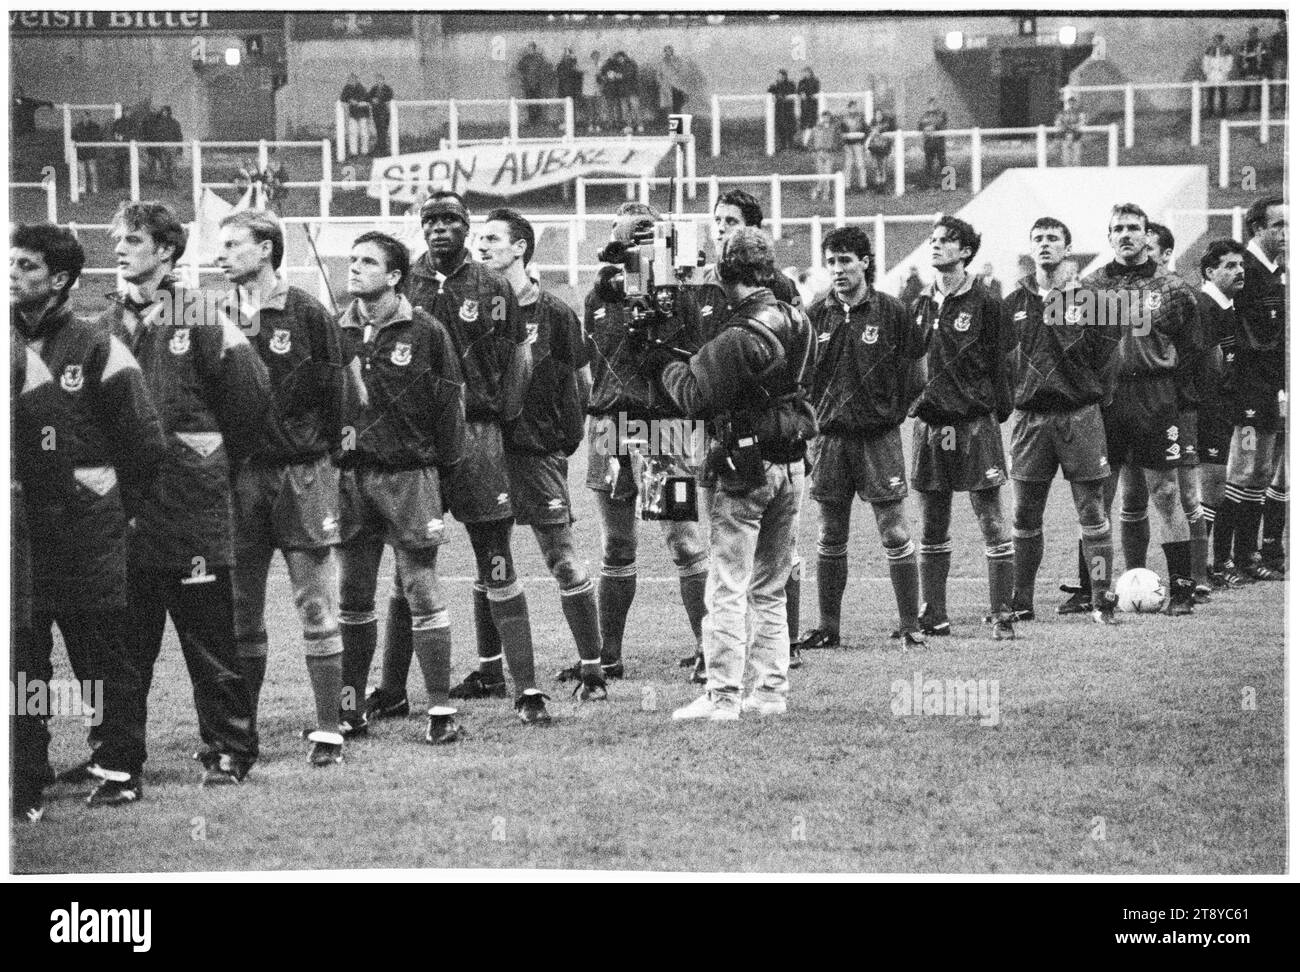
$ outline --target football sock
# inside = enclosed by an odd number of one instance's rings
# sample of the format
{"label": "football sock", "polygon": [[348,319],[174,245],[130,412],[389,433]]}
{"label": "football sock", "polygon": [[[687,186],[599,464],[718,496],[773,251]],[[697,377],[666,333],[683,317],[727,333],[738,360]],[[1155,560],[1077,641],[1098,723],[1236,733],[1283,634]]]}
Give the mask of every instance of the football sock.
{"label": "football sock", "polygon": [[411,617],[409,602],[403,597],[392,597],[389,602],[385,628],[385,641],[382,659],[381,688],[384,694],[391,698],[405,698],[407,693],[407,684],[412,656]]}
{"label": "football sock", "polygon": [[946,600],[946,584],[950,568],[952,545],[950,539],[937,544],[921,543],[919,567],[922,601],[930,608],[930,621],[942,621],[947,619]]}
{"label": "football sock", "polygon": [[1084,527],[1083,532],[1084,536],[1082,541],[1087,562],[1099,569],[1089,571],[1090,588],[1093,605],[1101,605],[1100,595],[1109,591],[1113,569],[1113,541],[1111,525],[1109,520],[1098,526]]}
{"label": "football sock", "polygon": [[534,651],[526,597],[519,580],[515,579],[506,588],[488,588],[487,596],[513,682],[516,696],[536,686]]}
{"label": "football sock", "polygon": [[1232,559],[1232,550],[1237,521],[1241,510],[1240,488],[1232,484],[1226,484],[1224,492],[1224,498],[1217,511],[1213,536],[1214,561],[1216,565],[1224,564]]}
{"label": "football sock", "polygon": [[707,554],[701,554],[694,562],[678,567],[681,598],[687,615],[689,624],[697,644],[702,641],[702,623],[707,611],[705,592],[707,577]]}
{"label": "football sock", "polygon": [[345,716],[354,717],[359,715],[364,705],[368,677],[376,649],[378,623],[374,611],[365,613],[359,612],[340,612],[340,629],[343,644],[342,673],[343,696],[340,708]]}
{"label": "football sock", "polygon": [[1261,551],[1268,560],[1278,560],[1283,556],[1282,537],[1286,525],[1288,493],[1284,490],[1278,490],[1270,486],[1266,491],[1262,519],[1262,534]]}
{"label": "football sock", "polygon": [[[424,679],[429,706],[449,706],[451,662],[451,630],[448,623],[442,626],[410,631],[413,652],[418,659]],[[445,608],[441,613],[440,621],[446,622]]]}
{"label": "football sock", "polygon": [[637,576],[636,562],[625,564],[603,564],[597,587],[597,595],[603,663],[612,664],[621,661],[626,620],[635,596]]}
{"label": "football sock", "polygon": [[847,584],[848,562],[847,557],[847,544],[831,547],[818,545],[818,594],[820,621],[820,627],[829,632],[838,633],[840,629],[842,600],[843,594]]}
{"label": "football sock", "polygon": [[1146,509],[1144,509],[1139,511],[1121,510],[1120,517],[1120,535],[1126,570],[1145,567],[1150,538],[1150,528]]}
{"label": "football sock", "polygon": [[561,606],[576,645],[584,674],[599,674],[601,661],[601,647],[598,610],[596,604],[595,589],[590,579],[585,579],[580,586],[561,591]]}
{"label": "football sock", "polygon": [[885,550],[898,611],[901,632],[916,632],[919,628],[919,580],[915,544],[911,540],[898,547],[886,547]]}
{"label": "football sock", "polygon": [[1192,578],[1191,567],[1191,548],[1190,541],[1173,541],[1162,544],[1170,580],[1170,589],[1173,590],[1173,582],[1178,579],[1186,580]]}
{"label": "football sock", "polygon": [[1208,549],[1208,541],[1205,522],[1199,508],[1188,516],[1190,532],[1190,538],[1191,576],[1197,584],[1204,585],[1208,583],[1206,572]]}
{"label": "football sock", "polygon": [[318,730],[333,733],[339,733],[339,707],[342,690],[342,650],[327,655],[306,655],[306,664],[314,697]]}
{"label": "football sock", "polygon": [[1201,509],[1201,517],[1205,526],[1206,538],[1206,545],[1207,561],[1213,539],[1215,526],[1218,510],[1215,506],[1202,502]]}
{"label": "football sock", "polygon": [[1044,554],[1044,543],[1042,529],[1036,530],[1016,530],[1014,536],[1014,550],[1015,580],[1012,607],[1016,610],[1032,610],[1036,577]]}
{"label": "football sock", "polygon": [[490,683],[498,683],[504,681],[502,643],[490,604],[487,585],[477,581],[473,586],[473,600],[477,650],[479,662],[479,671]]}
{"label": "football sock", "polygon": [[1078,540],[1077,551],[1077,563],[1079,586],[1080,591],[1086,594],[1091,588],[1091,581],[1088,560],[1083,539]]}
{"label": "football sock", "polygon": [[[256,728],[259,701],[267,667],[267,653],[255,655],[239,655],[239,661],[241,674],[248,688],[252,726]],[[263,651],[267,645],[262,643]]]}
{"label": "football sock", "polygon": [[1234,534],[1234,552],[1233,559],[1238,566],[1249,564],[1257,549],[1259,525],[1263,510],[1263,490],[1240,489],[1241,505],[1238,512]]}
{"label": "football sock", "polygon": [[987,546],[985,550],[989,585],[990,609],[995,613],[1010,607],[1013,596],[1015,577],[1014,544],[1011,539],[998,544]]}
{"label": "football sock", "polygon": [[796,555],[790,574],[785,586],[786,608],[789,639],[793,644],[797,639],[800,623],[800,600],[801,594],[802,560]]}

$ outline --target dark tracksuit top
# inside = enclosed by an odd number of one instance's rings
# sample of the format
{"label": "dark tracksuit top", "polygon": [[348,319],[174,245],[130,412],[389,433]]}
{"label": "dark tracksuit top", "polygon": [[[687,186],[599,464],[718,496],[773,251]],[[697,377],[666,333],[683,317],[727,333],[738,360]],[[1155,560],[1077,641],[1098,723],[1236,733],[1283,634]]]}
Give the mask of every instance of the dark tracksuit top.
{"label": "dark tracksuit top", "polygon": [[430,253],[426,253],[410,268],[409,303],[428,312],[448,331],[460,360],[460,373],[465,385],[465,412],[468,421],[495,421],[506,426],[518,419],[532,368],[527,333],[515,293],[504,276],[473,260],[466,249],[449,275],[438,271]]}
{"label": "dark tracksuit top", "polygon": [[1084,322],[1080,310],[1078,324],[1071,320],[1076,316],[1069,311],[1080,294],[1077,290],[1050,293],[1051,298],[1059,303],[1064,312],[1061,320],[1045,320],[1045,301],[1033,273],[1019,280],[1019,286],[1003,301],[1003,323],[1012,344],[1010,362],[1013,403],[1016,409],[1038,413],[1058,413],[1074,411],[1092,404],[1104,404],[1112,394],[1113,378],[1112,361],[1118,338],[1117,330]]}
{"label": "dark tracksuit top", "polygon": [[925,332],[924,385],[908,412],[933,426],[967,421],[991,414],[1001,423],[1011,411],[1011,388],[1006,362],[1011,337],[1002,324],[1001,305],[970,272],[954,294],[943,295],[933,284],[925,289],[911,310],[912,320]]}
{"label": "dark tracksuit top", "polygon": [[163,312],[161,301],[174,298],[174,307],[185,307],[187,295],[203,307],[201,294],[165,282],[155,303],[139,318],[118,293],[107,295],[111,305],[96,321],[129,347],[139,363],[167,439],[167,455],[153,488],[132,501],[137,523],[130,540],[130,562],[133,569],[190,575],[199,556],[208,569],[233,566],[233,527],[230,497],[231,478],[245,459],[261,446],[272,398],[268,374],[256,351],[231,319],[218,311],[213,319],[173,319]]}
{"label": "dark tracksuit top", "polygon": [[924,332],[894,297],[869,289],[861,301],[849,308],[833,292],[811,306],[809,315],[817,343],[816,363],[811,393],[820,433],[870,439],[899,426],[906,416],[908,406],[919,390],[917,359],[924,353]]}
{"label": "dark tracksuit top", "polygon": [[[283,283],[263,298],[247,337],[268,371],[273,397],[267,413],[262,444],[251,457],[254,462],[275,465],[315,461],[336,448],[342,433],[345,393],[345,379],[338,324],[324,306],[304,291]],[[239,321],[251,320],[245,310],[242,316],[228,315]],[[238,289],[233,297],[237,301],[246,296]]]}
{"label": "dark tracksuit top", "polygon": [[1203,357],[1205,366],[1197,373],[1200,414],[1228,417],[1229,423],[1237,369],[1236,362],[1237,317],[1235,305],[1224,307],[1209,293],[1203,289],[1197,294],[1198,310],[1206,351]]}
{"label": "dark tracksuit top", "polygon": [[1235,302],[1237,310],[1237,333],[1238,373],[1241,377],[1238,397],[1243,401],[1261,402],[1276,399],[1276,393],[1286,387],[1287,337],[1287,298],[1284,267],[1275,266],[1271,271],[1261,259],[1262,252],[1253,242],[1248,246],[1244,260],[1245,283]]}
{"label": "dark tracksuit top", "polygon": [[393,315],[386,321],[368,324],[361,315],[359,301],[354,301],[342,317],[341,324],[347,359],[358,358],[365,391],[364,400],[356,403],[355,425],[357,432],[355,446],[341,453],[343,466],[398,471],[435,467],[444,480],[462,461],[465,433],[465,414],[458,356],[448,331],[430,315],[401,297]]}
{"label": "dark tracksuit top", "polygon": [[30,347],[36,351],[52,375],[62,397],[60,413],[53,430],[57,448],[72,467],[78,484],[71,499],[32,490],[25,494],[32,544],[34,609],[56,613],[70,610],[92,612],[126,606],[126,519],[122,496],[149,487],[167,453],[160,422],[139,366],[125,345],[97,324],[75,318],[64,304],[47,313],[34,327],[15,321]]}
{"label": "dark tracksuit top", "polygon": [[532,376],[524,396],[523,409],[506,442],[507,451],[536,455],[551,454],[571,456],[582,440],[585,408],[578,373],[587,363],[587,352],[581,323],[574,312],[560,299],[534,284],[521,297],[521,309],[533,360]]}

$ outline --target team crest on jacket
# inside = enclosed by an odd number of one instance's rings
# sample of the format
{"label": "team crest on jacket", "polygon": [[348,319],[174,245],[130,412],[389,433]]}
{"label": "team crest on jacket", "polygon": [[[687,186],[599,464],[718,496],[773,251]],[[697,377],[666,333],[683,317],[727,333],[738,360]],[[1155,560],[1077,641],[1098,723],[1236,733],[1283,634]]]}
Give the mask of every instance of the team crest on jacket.
{"label": "team crest on jacket", "polygon": [[954,329],[959,332],[965,332],[969,330],[972,322],[972,318],[970,312],[963,312],[958,315],[954,321]]}
{"label": "team crest on jacket", "polygon": [[479,311],[478,301],[469,299],[464,299],[459,311],[459,315],[462,320],[468,323],[472,323],[478,321]]}
{"label": "team crest on jacket", "polygon": [[286,329],[275,328],[271,339],[269,343],[270,350],[277,354],[287,354],[291,349],[291,332]]}
{"label": "team crest on jacket", "polygon": [[865,325],[863,331],[862,338],[862,342],[869,345],[877,343],[879,334],[879,329],[877,325]]}
{"label": "team crest on jacket", "polygon": [[1064,319],[1067,324],[1074,325],[1079,324],[1082,319],[1082,309],[1078,304],[1069,306],[1065,313]]}
{"label": "team crest on jacket", "polygon": [[81,390],[84,384],[84,375],[81,365],[68,364],[64,369],[60,379],[60,384],[64,391],[71,393]]}
{"label": "team crest on jacket", "polygon": [[175,355],[182,355],[188,352],[190,348],[190,330],[187,328],[180,328],[173,332],[169,345],[169,350]]}
{"label": "team crest on jacket", "polygon": [[1158,310],[1162,302],[1162,295],[1158,292],[1147,292],[1145,299],[1146,309],[1152,311]]}
{"label": "team crest on jacket", "polygon": [[399,342],[395,344],[391,357],[392,364],[396,366],[403,367],[410,364],[412,357],[412,345],[408,343],[403,343]]}
{"label": "team crest on jacket", "polygon": [[531,345],[537,341],[539,324],[535,323],[526,323],[527,333],[526,343]]}

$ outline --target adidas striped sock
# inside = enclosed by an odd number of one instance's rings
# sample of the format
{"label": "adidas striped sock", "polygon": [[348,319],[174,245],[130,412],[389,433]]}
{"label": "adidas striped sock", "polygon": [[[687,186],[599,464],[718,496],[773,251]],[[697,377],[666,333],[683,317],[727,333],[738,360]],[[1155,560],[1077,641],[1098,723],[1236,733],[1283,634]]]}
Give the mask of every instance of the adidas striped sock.
{"label": "adidas striped sock", "polygon": [[595,594],[595,587],[590,579],[584,579],[582,583],[572,588],[561,590],[561,607],[574,639],[584,674],[599,674],[601,661],[601,646],[599,618]]}
{"label": "adidas striped sock", "polygon": [[1239,567],[1250,563],[1257,550],[1259,526],[1264,506],[1264,489],[1240,489],[1241,504],[1235,530],[1233,559]]}
{"label": "adidas striped sock", "polygon": [[1014,553],[1015,577],[1012,607],[1016,610],[1032,610],[1036,577],[1044,554],[1044,543],[1042,530],[1014,530]]}
{"label": "adidas striped sock", "polygon": [[513,683],[516,697],[526,690],[536,688],[535,661],[530,622],[525,592],[520,581],[516,578],[504,587],[488,588],[487,597]]}
{"label": "adidas striped sock", "polygon": [[1232,559],[1234,536],[1242,505],[1240,487],[1229,483],[1225,485],[1223,499],[1216,513],[1213,541],[1214,561],[1216,565],[1223,565]]}
{"label": "adidas striped sock", "polygon": [[930,614],[929,621],[936,622],[947,620],[946,599],[946,587],[951,561],[952,544],[950,539],[937,543],[921,543],[920,548],[919,569],[922,601],[928,606]]}
{"label": "adidas striped sock", "polygon": [[842,599],[847,583],[847,544],[828,547],[818,544],[818,579],[819,625],[824,630],[835,633],[840,631]]}
{"label": "adidas striped sock", "polygon": [[1270,486],[1265,492],[1262,522],[1262,534],[1261,551],[1267,559],[1274,560],[1281,558],[1283,550],[1282,541],[1287,519],[1287,504],[1288,494],[1286,490],[1279,490]]}
{"label": "adidas striped sock", "polygon": [[474,615],[479,672],[488,682],[497,683],[504,681],[502,641],[493,614],[487,585],[481,581],[476,581],[473,586]]}
{"label": "adidas striped sock", "polygon": [[603,564],[597,586],[597,596],[602,646],[602,661],[606,664],[613,664],[621,661],[626,620],[635,596],[637,577],[637,567],[635,561],[626,564],[608,563]]}
{"label": "adidas striped sock", "polygon": [[1109,520],[1105,520],[1102,524],[1083,528],[1083,538],[1082,542],[1089,567],[1090,590],[1093,604],[1099,607],[1102,603],[1101,595],[1109,591],[1113,572],[1113,560],[1114,554],[1112,528]]}
{"label": "adidas striped sock", "polygon": [[915,544],[910,540],[904,544],[896,547],[885,547],[885,551],[898,610],[901,632],[916,632],[919,628],[919,577]]}
{"label": "adidas striped sock", "polygon": [[1206,573],[1208,550],[1208,541],[1205,521],[1200,507],[1188,514],[1190,537],[1191,575],[1196,583],[1202,585],[1208,585],[1208,580]]}
{"label": "adidas striped sock", "polygon": [[1124,555],[1126,569],[1147,567],[1146,561],[1150,538],[1150,527],[1146,508],[1139,510],[1120,509],[1120,531],[1121,545]]}
{"label": "adidas striped sock", "polygon": [[1014,593],[1015,579],[1014,542],[1009,539],[1000,543],[986,546],[985,550],[989,587],[990,609],[995,613],[1010,608]]}

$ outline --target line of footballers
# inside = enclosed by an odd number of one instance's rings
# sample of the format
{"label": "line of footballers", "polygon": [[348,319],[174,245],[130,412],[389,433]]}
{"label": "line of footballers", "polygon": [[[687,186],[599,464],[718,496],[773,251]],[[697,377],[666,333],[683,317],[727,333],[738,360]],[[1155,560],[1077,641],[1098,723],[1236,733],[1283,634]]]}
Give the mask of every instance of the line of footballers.
{"label": "line of footballers", "polygon": [[[316,713],[307,757],[316,767],[341,763],[345,739],[365,735],[372,720],[408,715],[410,659],[418,660],[428,701],[426,743],[460,740],[457,700],[507,697],[507,669],[519,718],[530,725],[551,720],[537,682],[527,601],[512,562],[512,524],[530,525],[556,583],[579,660],[560,674],[586,702],[605,699],[608,679],[623,677],[624,626],[636,591],[636,481],[619,431],[634,421],[678,418],[642,375],[625,304],[603,279],[585,299],[582,320],[526,273],[536,241],[532,225],[512,209],[490,212],[470,257],[468,212],[458,194],[439,192],[420,207],[427,252],[413,263],[403,243],[377,231],[359,235],[348,258],[348,306],[339,317],[279,276],[285,234],[273,214],[240,211],[222,221],[217,262],[235,288],[217,309],[174,276],[187,236],[176,215],[160,203],[126,203],[111,229],[122,288],[93,321],[76,318],[66,304],[85,257],[72,233],[50,225],[19,226],[11,240],[14,436],[14,671],[32,682],[50,678],[53,626],[60,628],[76,678],[106,686],[89,757],[59,779],[92,783],[91,805],[123,805],[141,799],[147,698],[167,616],[172,619],[193,684],[205,785],[241,782],[258,756],[257,711],[269,653],[264,607],[270,563],[278,548],[287,566]],[[928,240],[936,280],[909,309],[874,288],[875,259],[868,236],[852,227],[828,234],[822,250],[832,289],[807,309],[819,341],[813,395],[820,431],[812,449],[812,494],[818,505],[818,625],[799,636],[799,559],[785,588],[792,653],[839,644],[853,495],[872,504],[898,606],[897,638],[913,648],[951,632],[946,602],[953,492],[968,492],[985,542],[994,637],[1015,638],[1015,622],[1031,620],[1048,487],[1059,466],[1070,483],[1079,517],[1080,586],[1058,610],[1114,623],[1110,507],[1121,492],[1121,538],[1128,567],[1145,563],[1147,501],[1156,506],[1170,579],[1169,614],[1186,614],[1216,586],[1284,576],[1285,470],[1278,397],[1285,384],[1285,205],[1271,198],[1249,210],[1249,246],[1219,239],[1205,251],[1200,294],[1161,266],[1173,247],[1132,203],[1114,206],[1107,226],[1115,260],[1080,283],[1075,277],[1069,227],[1045,216],[1028,233],[1034,271],[1002,302],[968,272],[980,235],[957,217],[938,219]],[[450,625],[436,570],[448,513],[464,524],[475,558],[474,615],[478,668],[453,687]],[[708,551],[694,521],[659,526],[679,573],[681,597],[697,647],[683,662],[700,679]],[[602,536],[602,569],[593,583],[574,552],[567,462],[586,436]],[[52,775],[44,719],[15,719],[15,808],[37,819]],[[720,288],[686,287],[656,337],[692,351],[714,336],[728,314]],[[757,200],[738,189],[720,197],[714,214],[717,239],[763,220]],[[395,552],[378,687],[364,695],[379,642],[378,572],[385,545]],[[660,214],[632,202],[619,208],[611,236],[629,244]],[[1134,320],[1097,320],[1088,294],[1132,292]],[[1006,528],[1000,488],[1008,480],[999,425],[1012,417],[1013,531]],[[919,551],[904,506],[909,477],[922,513]],[[798,305],[794,284],[782,275],[770,282],[778,299]],[[904,463],[900,425],[915,417],[910,469]]]}

